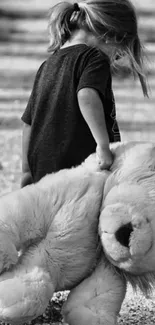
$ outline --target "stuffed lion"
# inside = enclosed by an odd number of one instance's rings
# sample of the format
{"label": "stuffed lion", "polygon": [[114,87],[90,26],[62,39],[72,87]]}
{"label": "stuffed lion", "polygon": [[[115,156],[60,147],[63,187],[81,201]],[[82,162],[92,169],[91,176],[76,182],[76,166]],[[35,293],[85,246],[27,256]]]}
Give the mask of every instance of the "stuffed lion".
{"label": "stuffed lion", "polygon": [[109,171],[99,171],[96,162],[95,154],[89,156],[83,164],[75,168],[64,170],[46,176],[39,182],[0,197],[0,320],[11,323],[20,324],[35,318],[43,313],[50,299],[55,291],[71,290],[67,300],[63,307],[64,320],[70,325],[113,325],[117,323],[117,317],[126,292],[126,281],[130,281],[134,286],[138,285],[145,293],[149,289],[154,280],[155,262],[154,254],[155,248],[155,145],[150,143],[118,143],[111,146],[114,157],[114,163]]}

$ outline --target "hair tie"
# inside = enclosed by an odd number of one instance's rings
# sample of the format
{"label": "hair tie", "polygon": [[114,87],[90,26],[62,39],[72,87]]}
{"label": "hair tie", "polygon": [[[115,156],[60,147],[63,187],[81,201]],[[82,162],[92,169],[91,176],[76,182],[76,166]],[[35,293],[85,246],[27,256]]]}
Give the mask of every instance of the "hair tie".
{"label": "hair tie", "polygon": [[79,3],[74,3],[73,6],[73,12],[70,19],[70,23],[75,24],[77,23],[78,18],[80,14],[80,8],[78,4]]}
{"label": "hair tie", "polygon": [[73,8],[74,6],[74,10],[75,12],[80,11],[80,7],[79,7],[78,3],[74,3]]}

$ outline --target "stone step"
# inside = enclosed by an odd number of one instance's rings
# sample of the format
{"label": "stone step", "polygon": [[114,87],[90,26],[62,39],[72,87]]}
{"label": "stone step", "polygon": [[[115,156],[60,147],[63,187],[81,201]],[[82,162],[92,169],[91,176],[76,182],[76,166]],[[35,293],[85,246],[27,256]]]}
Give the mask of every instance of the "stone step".
{"label": "stone step", "polygon": [[139,27],[139,31],[141,32],[142,31],[147,32],[149,30],[153,30],[151,31],[155,30],[155,22],[154,15],[155,17],[155,12],[153,13],[149,16],[143,15],[139,15],[138,23]]}
{"label": "stone step", "polygon": [[[35,77],[35,75],[38,69],[41,64],[47,57],[41,60],[41,59],[34,57],[29,57],[23,56],[25,57],[17,56],[9,56],[1,55],[0,58],[0,74],[7,79],[17,75],[18,73],[18,75],[17,79],[20,75],[23,80],[25,74],[27,78],[28,77],[30,73]],[[149,58],[149,61],[145,68],[145,70],[149,77],[155,75],[155,64],[153,64],[151,58]],[[119,74],[115,74],[119,76],[121,80],[122,76],[124,78],[128,76],[129,75],[129,71],[128,67],[125,66],[119,67]]]}
{"label": "stone step", "polygon": [[11,112],[20,112],[21,114],[22,110],[23,112],[27,104],[28,100],[28,98],[25,99],[27,100],[17,99],[10,98],[9,100],[0,99],[0,112],[4,114],[8,112],[8,111]]}
{"label": "stone step", "polygon": [[48,38],[46,34],[47,33],[39,33],[41,34],[35,33],[29,33],[31,34],[23,33],[19,33],[15,31],[14,31],[7,33],[0,30],[0,41],[9,42],[20,42],[21,46],[23,45],[21,44],[29,43],[34,45],[35,47],[35,44],[42,43],[44,42],[46,47],[46,43],[48,46]]}
{"label": "stone step", "polygon": [[0,58],[0,72],[4,74],[6,72],[7,75],[7,72],[11,74],[11,71],[17,71],[14,73],[18,73],[22,75],[25,72],[30,71],[32,71],[36,72],[42,62],[42,60],[36,57],[34,58],[32,58],[24,56],[25,57],[17,56],[15,57],[11,55],[9,56],[1,55]]}
{"label": "stone step", "polygon": [[[45,41],[44,43],[40,43],[33,45],[35,44],[23,43],[22,44],[19,42],[1,42],[0,45],[0,55],[11,56],[15,57],[18,56],[22,57],[24,56],[33,58],[39,58],[39,60],[43,60],[47,55],[47,52],[48,42],[45,46]],[[151,56],[154,50],[153,47],[152,50],[150,52]]]}
{"label": "stone step", "polygon": [[[1,0],[1,7],[0,12],[1,16],[0,25],[0,29],[1,33],[0,38],[2,40],[8,40],[24,42],[30,42],[37,43],[35,42],[46,40],[48,37],[47,29],[48,21],[48,8],[49,8],[46,4],[42,4],[40,9],[38,10],[38,1],[37,6],[31,6],[30,1],[28,6],[26,2],[21,3],[21,0],[17,9],[18,0],[16,3],[9,0],[9,1],[5,0],[5,3]],[[139,32],[144,41],[149,40],[155,41],[154,30],[155,32],[155,18],[154,20],[155,12],[155,6],[151,2],[149,12],[146,7],[141,9],[137,2],[136,7],[140,9],[139,14]],[[42,15],[40,16],[41,11]]]}
{"label": "stone step", "polygon": [[[45,44],[47,43],[48,45],[48,34],[46,30],[45,31],[43,30],[39,32],[31,32],[31,29],[28,33],[27,31],[20,32],[17,30],[13,28],[7,29],[3,30],[5,29],[0,28],[0,39],[1,41],[10,42],[14,42],[26,43],[36,44],[45,42]],[[155,33],[154,35],[155,30],[155,26],[151,24],[149,25],[148,23],[148,26],[141,26],[139,30],[139,35],[143,42],[155,42]]]}
{"label": "stone step", "polygon": [[[154,108],[155,110],[155,95],[150,96],[150,98],[144,97],[142,91],[135,93],[134,92],[132,88],[127,88],[126,90],[124,89],[123,93],[114,89],[114,92],[117,110],[118,113],[121,117],[121,113],[126,114],[131,116],[131,119],[134,114],[138,114],[147,115],[152,119],[150,120],[155,119]],[[13,114],[20,115],[21,115],[27,105],[29,97],[29,95],[20,95],[22,96],[13,93],[12,96],[8,97],[4,96],[1,96],[0,105],[0,115],[4,115],[6,114],[8,116]],[[132,94],[133,91],[133,96]],[[151,116],[152,113],[152,117]]]}
{"label": "stone step", "polygon": [[[114,92],[115,90],[115,95],[119,98],[127,99],[131,100],[135,100],[135,99],[139,101],[142,99],[142,92],[141,88],[140,83],[138,80],[134,81],[135,80],[126,80],[126,84],[124,81],[121,81],[114,79],[113,86]],[[19,88],[16,83],[15,88],[12,87],[0,88],[0,101],[6,103],[10,101],[19,100],[24,101],[29,97],[31,92],[31,88],[30,87],[26,89],[22,88]],[[155,85],[155,81],[152,77],[152,83],[150,79],[150,81],[149,85],[151,89],[150,94],[150,98],[155,99],[155,91],[154,93]],[[150,100],[146,98],[146,102]]]}
{"label": "stone step", "polygon": [[[3,173],[1,176],[1,192],[3,188],[3,194],[12,190],[12,189],[19,188],[21,173],[21,129],[6,129],[8,130],[2,129],[0,131],[0,141],[2,152],[1,157],[1,161],[4,168]],[[154,130],[149,129],[145,130],[144,125],[141,125],[142,132],[138,130],[131,130],[130,123],[128,127],[126,132],[123,128],[121,131],[122,140],[125,141],[138,141],[148,141],[155,142],[155,134]],[[15,178],[17,178],[17,183],[15,183]]]}
{"label": "stone step", "polygon": [[[121,137],[122,141],[128,142],[131,141],[140,141],[145,142],[149,141],[151,142],[155,142],[155,135],[154,128],[152,127],[148,127],[150,126],[145,124],[145,123],[140,125],[138,129],[136,124],[132,130],[132,123],[130,124],[127,123],[126,127],[128,128],[126,130],[125,128],[125,124],[123,129],[120,129],[121,133]],[[147,322],[146,324],[148,324]]]}
{"label": "stone step", "polygon": [[[136,124],[143,122],[147,124],[147,123],[151,123],[155,126],[154,105],[143,105],[139,103],[128,103],[121,103],[118,101],[116,102],[117,112],[117,119],[120,123],[133,121],[133,123],[138,123]],[[22,126],[21,125],[21,117],[24,111],[25,107],[22,109],[21,107],[19,110],[15,110],[9,111],[5,110],[5,111],[0,109],[0,125],[9,123],[11,125],[12,121],[16,121],[18,127]]]}
{"label": "stone step", "polygon": [[[45,41],[44,43],[40,43],[40,42],[34,45],[35,44],[28,43],[12,42],[1,42],[0,45],[0,55],[8,57],[9,56],[17,57],[15,56],[21,57],[25,56],[27,57],[34,58],[38,58],[43,60],[45,58],[49,55],[47,51],[48,45],[48,41],[45,45]],[[146,53],[151,60],[155,60],[155,43],[147,42],[145,44],[145,49]]]}
{"label": "stone step", "polygon": [[[45,43],[45,47],[47,45],[48,47],[48,35],[47,37],[46,33],[39,33],[41,34],[36,33],[32,33],[28,35],[27,33],[17,33],[19,32],[3,33],[0,29],[0,41],[11,42],[20,42],[22,47],[22,44],[28,43],[35,44],[33,45],[40,43]],[[140,37],[143,42],[155,42],[155,30],[151,28],[148,28],[148,30],[142,30],[140,34]]]}
{"label": "stone step", "polygon": [[133,121],[133,123],[137,123],[137,124],[142,122],[147,124],[148,123],[152,123],[152,126],[154,123],[154,131],[155,129],[155,123],[154,104],[150,104],[135,102],[129,102],[121,103],[118,101],[116,101],[117,113],[117,120],[120,122],[129,122]]}
{"label": "stone step", "polygon": [[[14,1],[10,0],[1,0],[1,14],[6,15],[10,15],[15,17],[19,16],[26,17],[24,16],[31,17],[29,16],[35,17],[39,17],[43,15],[43,13],[47,11],[50,7],[58,2],[58,0],[47,0],[41,1],[43,0],[37,0],[37,6],[36,4],[36,0],[23,1],[19,0]],[[144,11],[148,13],[150,13],[155,12],[155,4],[154,0],[149,0],[145,1],[139,0],[132,0],[132,1],[137,9],[138,10],[143,13]],[[68,0],[69,2],[73,2],[72,0]]]}
{"label": "stone step", "polygon": [[[11,89],[12,91],[20,89],[25,90],[30,92],[32,87],[36,72],[36,69],[35,71],[31,70],[27,69],[29,70],[20,71],[12,70],[7,70],[3,71],[3,74],[1,74],[0,83],[0,89],[3,90],[7,90]],[[140,84],[138,79],[134,80],[134,79],[130,77],[122,78],[114,76],[113,77],[113,87],[116,89],[127,89],[133,89],[133,88],[142,90],[141,89]],[[148,79],[151,90],[155,87],[155,79],[154,75],[150,75]]]}
{"label": "stone step", "polygon": [[5,89],[0,89],[0,101],[3,101],[7,103],[8,101],[13,100],[11,101],[18,100],[24,100],[28,98],[30,94],[31,90],[27,90],[20,88],[21,89],[15,88],[17,89],[11,89],[7,88]]}
{"label": "stone step", "polygon": [[[14,1],[10,0],[0,0],[1,1],[0,10],[1,15],[5,16],[6,17],[13,17],[15,18],[20,17],[24,18],[25,17],[29,18],[30,17],[42,17],[47,11],[52,6],[58,2],[58,0],[43,0],[45,1],[39,0],[32,0],[25,1],[23,0],[18,0]],[[68,2],[72,2],[72,0],[68,0]]]}
{"label": "stone step", "polygon": [[[119,125],[121,131],[128,132],[144,132],[147,130],[148,133],[151,132],[154,134],[154,140],[155,138],[155,134],[154,129],[155,121],[150,120],[148,119],[144,119],[142,115],[138,116],[135,115],[131,120],[131,116],[126,116],[122,118],[120,117],[117,118]],[[0,115],[0,128],[1,130],[12,129],[21,129],[22,127],[21,115],[17,114],[6,114],[5,116],[1,114]],[[141,120],[138,119],[142,118],[141,119]]]}
{"label": "stone step", "polygon": [[11,115],[13,116],[0,116],[0,129],[3,130],[14,129],[18,130],[16,129],[21,129],[22,126],[22,122],[19,116]]}
{"label": "stone step", "polygon": [[[155,87],[151,87],[149,97],[151,98],[147,98],[147,97],[144,99],[141,87],[139,84],[138,88],[135,83],[135,86],[133,81],[133,84],[128,87],[120,88],[122,87],[117,88],[113,87],[115,93],[115,97],[119,99],[119,100],[123,99],[124,101],[128,100],[132,101],[136,101],[141,102],[142,100],[143,104],[145,101],[147,105],[148,104],[152,102],[150,101],[155,101],[155,91],[154,93]],[[123,87],[123,82],[122,85]]]}
{"label": "stone step", "polygon": [[[144,99],[143,94],[141,94],[141,98],[140,99],[136,97],[135,98],[119,96],[115,93],[115,98],[117,111],[117,115],[120,119],[122,115],[124,119],[126,116],[131,119],[135,116],[139,116],[139,114],[140,114],[142,118],[147,120],[151,119],[153,119],[155,123],[154,113],[155,107],[155,98],[148,99]],[[14,100],[12,99],[9,101],[0,101],[0,115],[5,117],[6,116],[13,116],[11,115],[21,116],[24,111],[26,107],[28,102],[28,98],[25,100],[18,99]]]}
{"label": "stone step", "polygon": [[[48,29],[48,12],[43,18],[33,19],[30,17],[25,19],[21,18],[12,19],[5,17],[2,16],[0,22],[0,29],[5,31],[6,32],[15,31],[19,33],[25,33],[32,34],[30,33],[39,34],[45,32],[47,33]],[[155,12],[148,15],[144,12],[144,15],[139,15],[138,21],[139,29],[141,29],[145,30],[150,29],[150,28],[155,29],[155,22],[154,18]]]}

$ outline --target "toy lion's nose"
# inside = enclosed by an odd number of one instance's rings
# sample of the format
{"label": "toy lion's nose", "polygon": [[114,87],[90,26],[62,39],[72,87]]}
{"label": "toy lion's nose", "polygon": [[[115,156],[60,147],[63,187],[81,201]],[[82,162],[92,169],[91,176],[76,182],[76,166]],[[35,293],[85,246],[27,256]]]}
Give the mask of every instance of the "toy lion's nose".
{"label": "toy lion's nose", "polygon": [[115,237],[116,239],[121,245],[129,248],[129,245],[131,234],[133,231],[133,227],[131,222],[130,222],[126,224],[121,226],[115,233]]}

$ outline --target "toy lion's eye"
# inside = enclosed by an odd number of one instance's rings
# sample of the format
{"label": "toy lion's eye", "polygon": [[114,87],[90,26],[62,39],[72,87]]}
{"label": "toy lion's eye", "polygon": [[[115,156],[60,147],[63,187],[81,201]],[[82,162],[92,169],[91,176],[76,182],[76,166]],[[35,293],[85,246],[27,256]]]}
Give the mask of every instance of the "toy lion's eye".
{"label": "toy lion's eye", "polygon": [[129,243],[131,234],[133,230],[133,228],[131,223],[132,222],[128,223],[122,226],[116,231],[115,236],[117,240],[122,246],[129,247]]}

